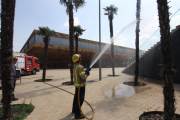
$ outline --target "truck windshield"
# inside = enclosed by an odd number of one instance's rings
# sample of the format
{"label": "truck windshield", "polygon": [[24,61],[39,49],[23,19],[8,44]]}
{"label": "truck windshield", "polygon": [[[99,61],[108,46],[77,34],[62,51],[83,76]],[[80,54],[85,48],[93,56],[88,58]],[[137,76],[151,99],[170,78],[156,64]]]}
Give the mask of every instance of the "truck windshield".
{"label": "truck windshield", "polygon": [[27,63],[32,63],[32,61],[33,60],[29,59],[28,58]]}
{"label": "truck windshield", "polygon": [[35,63],[39,64],[38,63],[38,59],[35,59]]}

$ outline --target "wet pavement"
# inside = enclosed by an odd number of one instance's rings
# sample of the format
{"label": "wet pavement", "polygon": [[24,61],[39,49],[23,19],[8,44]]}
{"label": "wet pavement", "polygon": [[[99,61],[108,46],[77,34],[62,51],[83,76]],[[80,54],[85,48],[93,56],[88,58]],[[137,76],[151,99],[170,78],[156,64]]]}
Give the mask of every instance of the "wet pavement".
{"label": "wet pavement", "polygon": [[[90,75],[87,80],[86,92],[85,99],[91,104],[95,111],[94,120],[138,120],[140,115],[144,112],[151,111],[163,111],[163,82],[147,78],[139,77],[139,82],[145,83],[147,86],[136,86],[138,87],[124,85],[123,82],[132,82],[134,77],[135,76],[121,73],[123,68],[116,68],[115,71],[116,75],[121,75],[117,77],[110,77],[106,75],[111,74],[112,70],[111,68],[102,68],[102,79],[103,80],[99,81],[99,75],[98,68],[92,68]],[[21,81],[17,80],[17,83],[15,91],[15,96],[20,99],[17,101],[13,101],[12,104],[20,104],[24,102],[28,104],[31,102],[35,107],[34,111],[28,116],[27,116],[26,120],[69,120],[74,119],[74,115],[71,112],[73,99],[73,95],[48,85],[41,82],[34,82],[34,80],[41,79],[42,75],[42,70],[35,75],[22,76]],[[70,81],[69,69],[47,69],[47,79],[52,79],[52,81],[48,81],[48,83],[66,90],[70,92],[74,93],[74,86],[62,85],[63,81],[64,82]],[[180,84],[174,84],[176,103],[176,113],[180,114]],[[81,108],[86,116],[90,118],[92,114],[91,109],[85,102]],[[0,97],[2,97],[1,93]]]}
{"label": "wet pavement", "polygon": [[104,87],[103,92],[104,90],[104,95],[110,98],[126,98],[134,95],[145,91],[148,90],[152,89],[152,87],[146,86],[140,86],[134,87],[136,86],[131,86],[125,85],[121,83],[114,85],[108,85]]}

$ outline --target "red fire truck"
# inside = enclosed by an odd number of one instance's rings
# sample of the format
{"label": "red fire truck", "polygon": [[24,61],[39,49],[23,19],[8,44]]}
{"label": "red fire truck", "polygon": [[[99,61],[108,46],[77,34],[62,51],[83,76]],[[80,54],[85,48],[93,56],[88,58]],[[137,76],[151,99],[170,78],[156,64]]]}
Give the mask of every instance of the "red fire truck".
{"label": "red fire truck", "polygon": [[33,56],[29,56],[23,53],[18,53],[14,52],[13,54],[18,57],[18,60],[16,64],[16,71],[18,71],[19,69],[20,74],[25,74],[23,75],[32,74],[37,74],[35,73],[40,71],[40,66],[38,58]]}

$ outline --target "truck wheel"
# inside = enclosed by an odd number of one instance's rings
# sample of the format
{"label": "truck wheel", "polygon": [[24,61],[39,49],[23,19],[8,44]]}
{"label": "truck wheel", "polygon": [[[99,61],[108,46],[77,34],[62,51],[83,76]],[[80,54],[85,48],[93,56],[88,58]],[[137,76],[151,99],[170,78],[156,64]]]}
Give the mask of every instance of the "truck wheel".
{"label": "truck wheel", "polygon": [[33,76],[34,75],[36,74],[36,70],[34,69],[32,72]]}

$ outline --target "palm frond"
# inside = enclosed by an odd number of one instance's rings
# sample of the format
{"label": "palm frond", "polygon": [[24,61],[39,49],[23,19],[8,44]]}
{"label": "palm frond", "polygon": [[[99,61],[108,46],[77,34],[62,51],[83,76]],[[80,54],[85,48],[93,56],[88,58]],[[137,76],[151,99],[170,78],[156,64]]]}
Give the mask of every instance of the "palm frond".
{"label": "palm frond", "polygon": [[77,9],[84,6],[86,2],[84,1],[86,0],[73,0],[74,9],[77,11]]}
{"label": "palm frond", "polygon": [[60,0],[60,3],[66,7],[67,7],[66,10],[67,15],[69,15],[69,5],[73,4],[72,3],[72,0]]}
{"label": "palm frond", "polygon": [[74,35],[78,34],[76,35],[79,35],[77,36],[82,35],[85,30],[86,29],[82,29],[80,25],[76,26],[74,26]]}
{"label": "palm frond", "polygon": [[49,29],[49,27],[39,27],[39,32],[38,30],[37,35],[42,35],[46,37],[52,36],[52,35],[56,33],[54,30]]}
{"label": "palm frond", "polygon": [[71,2],[72,4],[71,0],[60,0],[60,3],[65,6],[67,7],[70,3]]}
{"label": "palm frond", "polygon": [[106,10],[104,11],[109,11],[109,7],[105,6],[107,7],[102,9]]}
{"label": "palm frond", "polygon": [[66,9],[66,14],[69,15],[69,4]]}
{"label": "palm frond", "polygon": [[111,6],[105,6],[107,7],[102,9],[106,10],[104,11],[109,13],[104,13],[104,15],[112,15],[116,14],[117,15],[118,8],[113,5],[109,5]]}
{"label": "palm frond", "polygon": [[104,13],[104,15],[110,15],[108,13]]}

